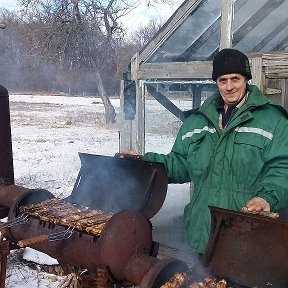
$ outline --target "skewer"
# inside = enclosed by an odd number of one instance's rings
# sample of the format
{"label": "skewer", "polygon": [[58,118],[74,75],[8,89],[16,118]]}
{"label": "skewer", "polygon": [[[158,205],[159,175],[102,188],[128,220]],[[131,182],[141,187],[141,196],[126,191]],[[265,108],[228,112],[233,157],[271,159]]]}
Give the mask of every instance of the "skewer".
{"label": "skewer", "polygon": [[69,239],[72,235],[74,230],[74,227],[69,226],[66,230],[59,232],[54,233],[49,235],[49,241],[56,241]]}
{"label": "skewer", "polygon": [[3,223],[3,225],[5,228],[9,228],[14,226],[17,225],[21,225],[26,223],[30,220],[29,215],[30,214],[21,214],[20,216],[12,220],[5,223]]}
{"label": "skewer", "polygon": [[17,245],[21,247],[22,248],[30,245],[47,241],[52,241],[50,242],[64,240],[68,239],[72,236],[74,229],[73,227],[68,227],[68,228],[63,231],[62,231],[47,235],[40,235],[18,241]]}

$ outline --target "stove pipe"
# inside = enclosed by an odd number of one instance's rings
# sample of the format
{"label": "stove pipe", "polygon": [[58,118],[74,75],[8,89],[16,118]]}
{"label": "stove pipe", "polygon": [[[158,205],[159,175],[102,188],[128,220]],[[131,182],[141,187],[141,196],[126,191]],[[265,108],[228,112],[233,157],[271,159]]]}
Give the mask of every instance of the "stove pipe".
{"label": "stove pipe", "polygon": [[[10,119],[9,100],[9,96],[8,92],[6,88],[0,85],[0,191],[5,187],[12,185],[14,185],[14,175],[13,162],[12,145],[11,132]],[[9,209],[7,207],[0,205],[0,219],[5,218],[8,214]]]}
{"label": "stove pipe", "polygon": [[14,184],[14,175],[13,164],[12,147],[11,130],[10,121],[9,98],[8,92],[6,88],[0,85],[0,185],[10,185]]}

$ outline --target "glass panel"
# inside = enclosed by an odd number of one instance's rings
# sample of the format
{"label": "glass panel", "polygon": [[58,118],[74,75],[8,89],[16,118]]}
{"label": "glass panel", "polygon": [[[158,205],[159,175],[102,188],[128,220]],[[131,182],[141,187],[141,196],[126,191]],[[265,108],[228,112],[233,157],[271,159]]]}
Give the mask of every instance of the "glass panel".
{"label": "glass panel", "polygon": [[[185,20],[159,48],[150,58],[147,62],[170,62],[200,60],[205,60],[218,44],[220,39],[219,27],[220,29],[220,21],[217,21],[221,13],[221,0],[207,0],[201,2]],[[207,42],[200,43],[201,49],[197,50],[197,53],[184,53],[191,45],[195,44],[198,38],[213,24],[218,27],[218,32],[213,34],[208,40]]]}
{"label": "glass panel", "polygon": [[[234,7],[235,13],[232,26],[233,38],[232,46],[246,53],[257,52],[265,52],[287,50],[288,40],[288,19],[287,15],[288,7],[288,0],[284,1],[258,0],[235,0]],[[220,41],[220,26],[221,0],[203,0],[187,17],[184,21],[158,49],[152,55],[147,62],[182,62],[200,60],[200,61],[211,60],[218,50]]]}
{"label": "glass panel", "polygon": [[[252,17],[250,31],[241,39],[236,39],[233,36],[233,47],[240,50],[245,53],[258,52],[267,52],[283,50],[283,46],[287,41],[288,27],[284,28],[288,23],[287,17],[288,1],[284,1],[280,6],[273,9],[272,12],[267,15],[262,16],[259,23],[255,13],[262,10],[265,14],[264,5],[268,5],[265,10],[268,11],[270,4],[277,4],[278,1],[272,2],[268,0],[248,0],[235,14],[232,30],[235,36],[241,30],[241,26]],[[284,41],[283,45],[280,43]]]}
{"label": "glass panel", "polygon": [[[216,86],[215,82],[211,81],[189,81],[185,80],[171,81],[148,80],[143,83],[147,86],[146,93],[147,99],[150,99],[150,96],[153,96],[153,101],[157,101],[155,95],[151,95],[149,94],[149,86],[154,88],[154,91],[160,93],[172,103],[176,107],[181,111],[184,112],[193,108],[196,108],[202,104],[204,100],[212,94],[216,90]],[[182,118],[177,118],[179,115],[177,111],[172,107],[166,107],[166,111],[171,114],[171,118],[175,118],[180,123]],[[163,98],[158,96],[159,105],[164,105]],[[167,125],[167,132],[171,134],[170,128],[174,125]],[[172,114],[176,112],[175,116]],[[166,100],[164,104],[167,104]],[[167,111],[170,109],[171,112]]]}

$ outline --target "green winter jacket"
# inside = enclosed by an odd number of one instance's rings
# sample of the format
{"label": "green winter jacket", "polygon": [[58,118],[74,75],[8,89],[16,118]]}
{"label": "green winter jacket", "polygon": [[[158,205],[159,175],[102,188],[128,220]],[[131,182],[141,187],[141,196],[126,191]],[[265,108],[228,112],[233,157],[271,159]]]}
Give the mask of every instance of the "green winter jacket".
{"label": "green winter jacket", "polygon": [[166,155],[149,152],[144,154],[143,160],[165,163],[169,183],[182,183],[191,181],[195,184],[191,201],[185,208],[184,214],[188,245],[200,253],[204,252],[208,241],[211,223],[211,217],[208,205],[235,210],[240,210],[247,202],[256,195],[265,199],[271,204],[271,211],[276,211],[288,205],[288,114],[284,108],[275,104],[269,99],[254,85],[248,85],[250,93],[248,99],[232,118],[223,131],[219,128],[219,113],[216,109],[215,104],[217,98],[221,97],[218,91],[206,100],[200,108],[191,111],[191,115],[186,119],[179,131],[171,152]]}

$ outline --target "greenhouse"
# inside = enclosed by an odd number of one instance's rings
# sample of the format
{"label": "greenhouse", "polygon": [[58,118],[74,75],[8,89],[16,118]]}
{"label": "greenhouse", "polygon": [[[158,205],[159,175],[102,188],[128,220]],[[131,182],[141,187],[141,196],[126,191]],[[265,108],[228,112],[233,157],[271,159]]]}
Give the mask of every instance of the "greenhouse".
{"label": "greenhouse", "polygon": [[185,120],[185,111],[172,102],[174,98],[191,99],[191,108],[197,108],[201,103],[215,88],[215,83],[211,80],[212,60],[215,54],[223,48],[234,48],[240,50],[248,55],[253,76],[252,83],[255,84],[278,103],[287,107],[288,103],[286,94],[288,70],[288,16],[286,12],[288,8],[288,0],[273,1],[265,0],[187,0],[180,6],[144,48],[132,57],[130,69],[123,76],[121,94],[123,123],[121,134],[121,148],[134,150],[142,154],[145,150],[145,100],[152,97],[181,122]]}

